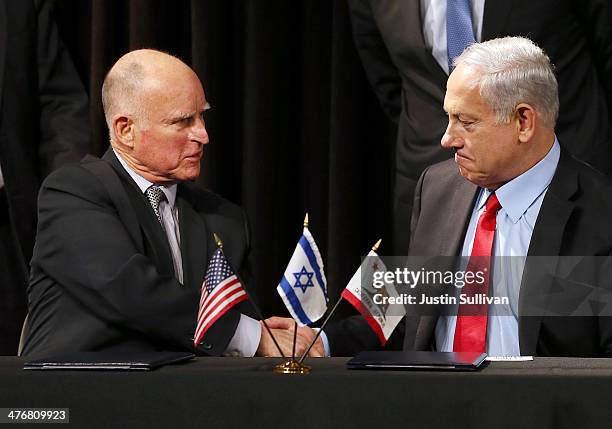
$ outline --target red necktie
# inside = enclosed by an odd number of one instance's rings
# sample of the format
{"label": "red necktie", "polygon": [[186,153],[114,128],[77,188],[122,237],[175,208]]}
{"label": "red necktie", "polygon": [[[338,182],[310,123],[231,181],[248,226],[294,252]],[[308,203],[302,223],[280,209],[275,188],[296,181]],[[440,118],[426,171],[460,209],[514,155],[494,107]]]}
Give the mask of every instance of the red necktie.
{"label": "red necktie", "polygon": [[[464,286],[461,293],[468,297],[473,297],[478,294],[488,295],[491,265],[491,257],[496,225],[496,215],[501,206],[496,196],[493,192],[487,200],[485,210],[481,215],[478,221],[472,250],[466,272],[472,272],[476,280]],[[458,352],[466,351],[477,352],[484,352],[486,348],[486,337],[488,304],[470,304],[464,303],[459,306],[454,338],[453,351]],[[478,272],[484,281],[478,282]]]}

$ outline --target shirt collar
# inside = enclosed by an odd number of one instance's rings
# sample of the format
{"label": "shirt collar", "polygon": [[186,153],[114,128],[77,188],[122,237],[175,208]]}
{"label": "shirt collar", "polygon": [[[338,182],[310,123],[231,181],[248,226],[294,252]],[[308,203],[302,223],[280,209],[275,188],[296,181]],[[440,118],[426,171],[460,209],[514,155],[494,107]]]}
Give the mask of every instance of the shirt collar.
{"label": "shirt collar", "polygon": [[[527,171],[500,187],[495,192],[502,207],[513,223],[517,223],[524,214],[535,201],[548,187],[553,177],[557,167],[560,156],[560,145],[555,135],[554,144],[545,157]],[[478,204],[478,210],[482,209],[492,191],[484,189],[480,197]]]}
{"label": "shirt collar", "polygon": [[[135,182],[143,194],[145,193],[148,188],[154,184],[143,177],[126,164],[122,158],[113,148],[112,150],[122,166],[130,176]],[[175,183],[170,185],[159,185],[165,195],[170,207],[174,207],[175,201],[176,200],[177,186]]]}

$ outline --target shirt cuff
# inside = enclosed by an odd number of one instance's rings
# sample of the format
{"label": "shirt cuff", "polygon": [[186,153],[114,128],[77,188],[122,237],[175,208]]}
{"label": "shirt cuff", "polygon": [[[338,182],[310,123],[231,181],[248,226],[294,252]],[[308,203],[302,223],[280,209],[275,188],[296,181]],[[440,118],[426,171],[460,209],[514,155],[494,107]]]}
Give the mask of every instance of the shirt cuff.
{"label": "shirt cuff", "polygon": [[[324,348],[325,357],[329,357],[331,356],[328,338],[327,337],[324,331],[321,331],[320,335],[319,335],[322,341]],[[321,330],[318,328],[312,328],[313,330],[317,331]]]}
{"label": "shirt cuff", "polygon": [[241,357],[253,357],[255,354],[258,348],[261,336],[261,327],[259,321],[243,314],[241,314],[237,328],[224,353],[224,356]]}

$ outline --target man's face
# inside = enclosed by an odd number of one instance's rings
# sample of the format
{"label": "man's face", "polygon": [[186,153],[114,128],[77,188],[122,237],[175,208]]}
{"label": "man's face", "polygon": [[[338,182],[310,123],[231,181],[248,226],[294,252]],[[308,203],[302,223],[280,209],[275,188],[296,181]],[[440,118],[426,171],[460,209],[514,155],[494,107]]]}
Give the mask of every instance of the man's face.
{"label": "man's face", "polygon": [[479,93],[479,85],[475,83],[479,75],[474,69],[459,65],[452,73],[448,79],[446,96],[444,102],[444,110],[448,113],[449,122],[441,143],[444,148],[453,148],[455,152],[455,159],[461,175],[474,184],[491,189],[496,189],[519,174],[517,169],[521,155],[518,137],[518,129],[517,122],[513,120],[508,123],[497,124],[495,114],[492,109],[482,98]]}
{"label": "man's face", "polygon": [[135,119],[134,147],[132,156],[138,163],[140,168],[155,178],[156,183],[171,183],[179,181],[195,180],[200,175],[200,163],[203,153],[203,147],[209,140],[202,113],[208,108],[201,82],[193,72],[183,70],[173,78],[158,81],[148,90],[144,104],[146,118]]}

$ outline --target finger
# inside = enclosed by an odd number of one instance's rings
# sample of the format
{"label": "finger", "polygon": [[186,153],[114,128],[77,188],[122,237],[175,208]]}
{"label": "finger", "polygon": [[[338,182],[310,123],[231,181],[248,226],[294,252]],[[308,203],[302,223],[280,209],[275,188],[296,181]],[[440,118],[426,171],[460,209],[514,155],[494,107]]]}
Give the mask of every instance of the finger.
{"label": "finger", "polygon": [[292,351],[293,341],[293,335],[288,330],[280,329],[274,329],[273,332],[276,339],[284,354],[286,355],[290,355]]}
{"label": "finger", "polygon": [[321,341],[317,339],[317,341],[310,351],[308,356],[315,357],[325,357],[325,351]]}
{"label": "finger", "polygon": [[303,328],[298,328],[298,336],[305,339],[306,341],[311,342],[314,338],[316,336],[316,332],[312,329],[307,327],[301,327]]}
{"label": "finger", "polygon": [[266,319],[267,326],[271,329],[289,329],[293,328],[295,323],[293,319],[274,316]]}

